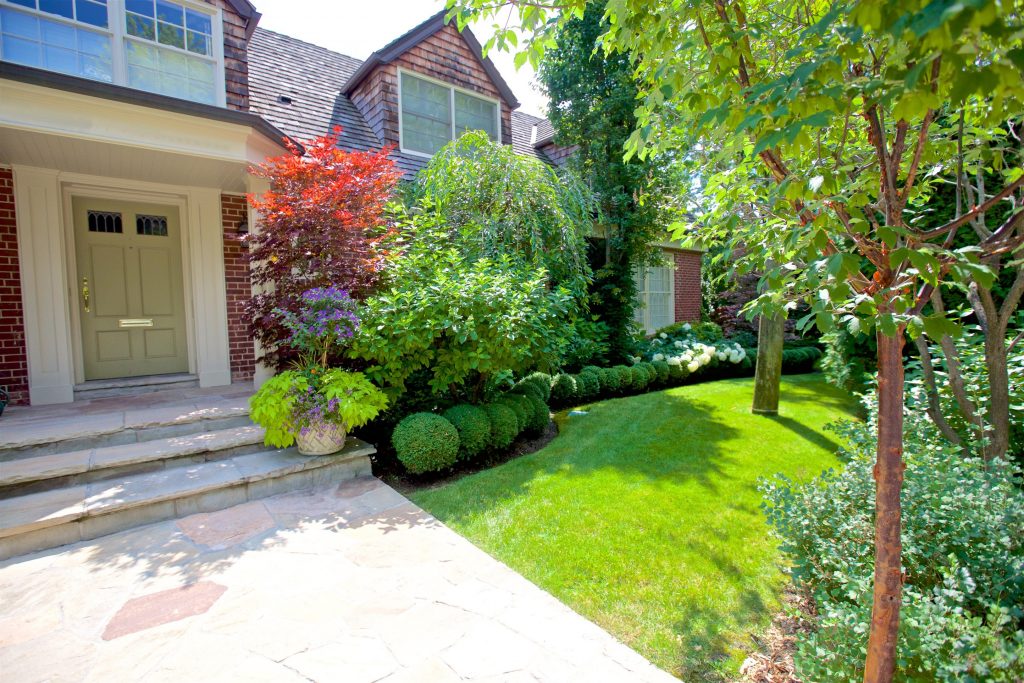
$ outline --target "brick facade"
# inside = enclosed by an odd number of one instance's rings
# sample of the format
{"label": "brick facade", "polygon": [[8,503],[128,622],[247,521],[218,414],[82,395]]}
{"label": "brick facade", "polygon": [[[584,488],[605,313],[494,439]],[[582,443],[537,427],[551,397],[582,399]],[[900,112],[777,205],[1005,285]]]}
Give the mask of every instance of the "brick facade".
{"label": "brick facade", "polygon": [[25,404],[29,403],[28,374],[23,315],[23,309],[15,215],[13,175],[11,169],[0,168],[0,386],[5,386],[9,392],[12,404]]}
{"label": "brick facade", "polygon": [[673,256],[675,265],[674,300],[676,322],[698,322],[701,317],[701,275],[702,253],[693,251],[665,250]]}
{"label": "brick facade", "polygon": [[[399,117],[398,68],[418,73],[499,100],[500,106],[502,143],[510,145],[512,141],[511,110],[484,69],[479,55],[475,54],[454,26],[446,25],[435,33],[410,49],[391,62],[380,66],[367,76],[351,94],[350,98],[363,115],[369,125],[384,145],[399,145]],[[422,165],[427,165],[424,157]]]}
{"label": "brick facade", "polygon": [[232,382],[252,381],[255,368],[255,356],[254,343],[244,316],[244,305],[251,295],[249,270],[245,252],[246,248],[238,232],[238,224],[247,218],[248,205],[245,196],[223,194],[221,198],[228,329]]}

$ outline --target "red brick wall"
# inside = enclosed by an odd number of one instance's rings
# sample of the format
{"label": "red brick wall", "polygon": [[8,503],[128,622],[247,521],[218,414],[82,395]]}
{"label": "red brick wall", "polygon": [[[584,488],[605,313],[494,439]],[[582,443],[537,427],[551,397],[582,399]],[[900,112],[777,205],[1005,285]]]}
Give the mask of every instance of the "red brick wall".
{"label": "red brick wall", "polygon": [[675,322],[699,322],[701,315],[701,270],[702,254],[699,252],[671,250],[675,263],[675,280],[674,287],[675,309]]}
{"label": "red brick wall", "polygon": [[12,404],[29,404],[27,360],[25,342],[22,296],[15,217],[13,175],[10,169],[0,168],[0,386],[6,386],[11,395]]}
{"label": "red brick wall", "polygon": [[247,219],[247,202],[245,196],[225,194],[221,196],[223,235],[230,358],[232,381],[248,381],[253,378],[255,366],[255,356],[254,345],[244,314],[244,305],[251,295],[249,271],[245,255],[246,248],[238,232],[238,223]]}
{"label": "red brick wall", "polygon": [[500,104],[502,127],[501,135],[503,144],[511,144],[511,111],[484,70],[479,55],[475,55],[457,30],[452,25],[447,25],[388,64],[380,66],[367,76],[351,94],[351,99],[384,144],[399,145],[398,98],[398,67],[415,72],[497,99]]}

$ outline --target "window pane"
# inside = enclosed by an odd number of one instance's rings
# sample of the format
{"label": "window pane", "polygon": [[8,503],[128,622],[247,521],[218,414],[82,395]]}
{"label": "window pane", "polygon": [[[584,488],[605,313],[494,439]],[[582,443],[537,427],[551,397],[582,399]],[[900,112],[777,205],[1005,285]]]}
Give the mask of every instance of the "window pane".
{"label": "window pane", "polygon": [[128,84],[132,87],[160,94],[211,104],[217,103],[216,77],[216,64],[210,60],[192,57],[183,53],[128,39],[126,43],[126,55],[128,66]]}
{"label": "window pane", "polygon": [[181,48],[185,48],[184,30],[179,27],[161,22],[158,22],[158,42],[163,44]]}
{"label": "window pane", "polygon": [[46,45],[44,48],[44,65],[47,69],[63,73],[76,74],[78,69],[78,61],[76,53],[72,50]]}
{"label": "window pane", "polygon": [[668,294],[653,294],[649,296],[649,318],[651,330],[657,330],[674,323],[671,296]]}
{"label": "window pane", "polygon": [[5,35],[2,41],[2,56],[4,60],[29,66],[40,67],[42,62],[39,43],[27,41],[23,39],[10,37]]}
{"label": "window pane", "polygon": [[104,28],[108,27],[107,10],[106,5],[90,0],[76,0],[76,17],[81,22]]}
{"label": "window pane", "polygon": [[154,17],[154,5],[153,0],[126,0],[126,9],[131,12],[149,17]]}
{"label": "window pane", "polygon": [[155,40],[156,32],[155,25],[155,21],[152,19],[129,13],[126,16],[126,30],[129,35]]}
{"label": "window pane", "polygon": [[207,55],[211,54],[210,43],[206,35],[189,30],[187,33],[187,47],[188,51],[203,55]]}
{"label": "window pane", "polygon": [[18,12],[0,9],[0,25],[2,25],[4,35],[5,34],[17,36],[32,40],[39,40],[39,21],[34,17]]}
{"label": "window pane", "polygon": [[42,41],[47,44],[57,46],[75,46],[77,29],[67,25],[43,20],[41,24]]}
{"label": "window pane", "polygon": [[44,12],[61,16],[66,18],[73,19],[74,15],[72,0],[40,0],[39,9]]}
{"label": "window pane", "polygon": [[460,92],[455,91],[455,120],[456,136],[468,130],[484,130],[493,141],[497,139],[496,111],[497,107],[495,103]]}
{"label": "window pane", "polygon": [[401,82],[402,90],[402,136],[403,146],[407,149],[433,155],[451,140],[451,92],[449,88],[403,73]]}
{"label": "window pane", "polygon": [[180,26],[184,26],[183,15],[183,7],[163,0],[157,0],[156,7],[157,18],[161,21]]}
{"label": "window pane", "polygon": [[186,10],[186,26],[191,30],[209,35],[212,35],[212,24],[210,16],[190,9]]}
{"label": "window pane", "polygon": [[113,81],[113,74],[110,53],[110,40],[107,35],[49,20],[0,7],[0,42],[2,58],[8,61],[109,82]]}
{"label": "window pane", "polygon": [[35,0],[8,0],[12,3],[33,9],[37,9]]}

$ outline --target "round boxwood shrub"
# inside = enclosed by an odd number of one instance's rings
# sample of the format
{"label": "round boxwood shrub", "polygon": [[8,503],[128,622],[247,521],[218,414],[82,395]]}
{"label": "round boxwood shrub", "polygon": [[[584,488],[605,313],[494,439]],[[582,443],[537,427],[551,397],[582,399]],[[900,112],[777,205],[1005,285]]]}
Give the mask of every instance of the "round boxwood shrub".
{"label": "round boxwood shrub", "polygon": [[550,401],[553,380],[551,375],[541,372],[533,372],[521,381],[535,384],[541,392],[540,398],[545,402]]}
{"label": "round boxwood shrub", "polygon": [[660,384],[666,383],[669,379],[671,366],[666,361],[655,361],[650,364],[656,374],[657,379],[656,381]]}
{"label": "round boxwood shrub", "polygon": [[534,408],[529,399],[529,395],[519,394],[507,394],[498,399],[498,402],[508,403],[516,415],[520,433],[528,428],[533,419]]}
{"label": "round boxwood shrub", "polygon": [[601,392],[600,382],[598,374],[594,372],[585,371],[576,375],[577,390],[580,398],[585,399],[591,399],[597,397]]}
{"label": "round boxwood shrub", "polygon": [[620,389],[619,372],[614,368],[605,368],[600,370],[598,374],[601,392],[604,395],[610,395],[615,393]]}
{"label": "round boxwood shrub", "polygon": [[494,403],[502,405],[509,409],[513,413],[515,431],[513,439],[525,429],[528,416],[521,407],[509,400],[510,395],[504,395],[495,399]]}
{"label": "round boxwood shrub", "polygon": [[491,447],[499,450],[507,448],[515,439],[519,432],[516,414],[511,407],[506,404],[495,402],[481,406],[490,419],[491,429]]}
{"label": "round boxwood shrub", "polygon": [[575,377],[568,374],[562,373],[555,376],[551,388],[551,398],[552,402],[559,405],[563,405],[571,402],[577,398],[578,393],[576,381]]}
{"label": "round boxwood shrub", "polygon": [[516,394],[528,396],[533,396],[543,401],[545,395],[543,391],[536,382],[524,380],[520,380],[510,391],[509,394]]}
{"label": "round boxwood shrub", "polygon": [[640,392],[645,391],[649,382],[649,377],[645,368],[642,365],[638,364],[630,367],[631,381],[631,386],[634,391]]}
{"label": "round boxwood shrub", "polygon": [[531,395],[524,396],[530,404],[531,408],[531,417],[526,431],[533,435],[537,435],[542,434],[547,427],[551,419],[550,414],[550,410],[547,404],[536,397]]}
{"label": "round boxwood shrub", "polygon": [[628,392],[632,387],[632,371],[631,367],[624,365],[618,365],[611,368],[618,375],[618,392],[623,393]]}
{"label": "round boxwood shrub", "polygon": [[677,384],[681,383],[689,374],[687,368],[681,364],[672,364],[669,366],[670,374],[669,379],[670,383]]}
{"label": "round boxwood shrub", "polygon": [[392,434],[392,442],[398,458],[410,473],[417,474],[445,469],[456,462],[460,446],[459,433],[453,424],[439,415],[424,412],[409,415],[400,422]]}
{"label": "round boxwood shrub", "polygon": [[487,413],[478,406],[467,404],[460,404],[450,408],[443,413],[443,417],[453,424],[458,431],[460,443],[459,452],[459,459],[470,459],[482,452],[489,445],[491,438],[491,424]]}

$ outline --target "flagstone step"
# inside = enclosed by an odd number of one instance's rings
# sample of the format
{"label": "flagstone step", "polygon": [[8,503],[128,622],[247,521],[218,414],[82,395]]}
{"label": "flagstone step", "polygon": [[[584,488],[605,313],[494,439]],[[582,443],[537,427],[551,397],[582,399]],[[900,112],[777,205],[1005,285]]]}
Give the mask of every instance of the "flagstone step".
{"label": "flagstone step", "polygon": [[279,493],[322,486],[371,474],[370,456],[376,450],[368,444],[350,437],[344,450],[334,455],[314,457],[300,455],[294,448],[243,454],[207,462],[183,464],[153,472],[64,487],[0,500],[0,560],[27,553],[93,538],[140,525],[201,512],[210,512]]}
{"label": "flagstone step", "polygon": [[211,431],[252,424],[248,418],[249,409],[247,396],[208,402],[190,402],[179,405],[159,406],[55,417],[37,420],[26,419],[0,423],[0,461],[143,442],[190,434],[199,431]]}
{"label": "flagstone step", "polygon": [[160,439],[22,458],[0,462],[0,499],[15,495],[53,488],[87,483],[116,476],[168,467],[183,458],[191,458],[195,462],[222,458],[263,449],[264,429],[250,424],[243,426],[211,431],[203,431]]}

